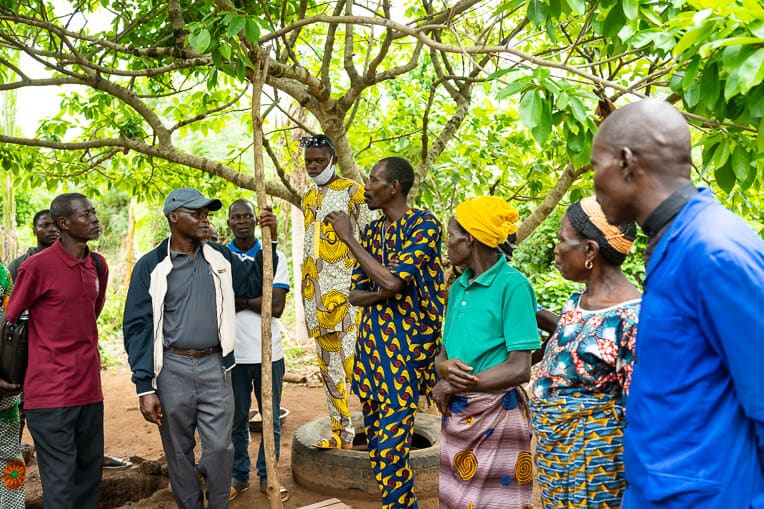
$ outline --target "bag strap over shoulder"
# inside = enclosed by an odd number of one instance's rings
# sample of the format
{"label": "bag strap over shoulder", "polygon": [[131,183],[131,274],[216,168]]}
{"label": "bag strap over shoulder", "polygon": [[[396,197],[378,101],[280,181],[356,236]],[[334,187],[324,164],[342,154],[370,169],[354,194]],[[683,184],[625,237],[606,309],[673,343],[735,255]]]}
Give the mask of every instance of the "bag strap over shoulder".
{"label": "bag strap over shoulder", "polygon": [[99,258],[94,251],[90,251],[90,254],[94,263],[98,277],[100,278],[103,274],[103,268]]}

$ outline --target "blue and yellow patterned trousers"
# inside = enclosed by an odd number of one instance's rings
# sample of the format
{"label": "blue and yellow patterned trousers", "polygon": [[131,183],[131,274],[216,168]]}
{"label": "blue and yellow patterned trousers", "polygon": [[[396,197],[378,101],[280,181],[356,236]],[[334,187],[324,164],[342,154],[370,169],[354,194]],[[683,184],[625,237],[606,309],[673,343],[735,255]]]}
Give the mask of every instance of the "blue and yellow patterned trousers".
{"label": "blue and yellow patterned trousers", "polygon": [[383,509],[411,508],[418,509],[418,504],[413,489],[413,473],[409,464],[409,454],[413,432],[416,407],[402,408],[393,408],[386,403],[369,400],[362,400],[362,407],[365,429],[368,441],[368,448],[372,469],[381,492]]}

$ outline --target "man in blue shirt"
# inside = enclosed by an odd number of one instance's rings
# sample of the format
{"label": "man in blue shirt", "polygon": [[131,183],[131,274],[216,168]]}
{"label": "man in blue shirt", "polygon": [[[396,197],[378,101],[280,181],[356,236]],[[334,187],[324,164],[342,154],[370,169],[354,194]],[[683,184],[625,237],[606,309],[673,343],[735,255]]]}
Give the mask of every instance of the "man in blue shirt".
{"label": "man in blue shirt", "polygon": [[691,182],[691,143],[688,125],[680,112],[664,101],[650,99],[628,105],[612,113],[601,125],[593,144],[594,187],[609,222],[616,224],[636,220],[648,236],[645,285],[636,346],[636,362],[627,403],[624,454],[625,472],[628,483],[621,506],[625,509],[674,508],[764,508],[764,388],[759,377],[764,370],[764,340],[758,320],[764,300],[764,242],[744,221],[720,205],[708,188],[696,189]]}
{"label": "man in blue shirt", "polygon": [[[262,340],[261,307],[262,297],[252,298],[236,297],[236,338],[234,351],[236,363],[232,371],[231,379],[234,396],[234,415],[232,433],[234,452],[232,488],[230,496],[231,501],[249,487],[251,462],[248,451],[249,435],[248,425],[252,391],[260,409],[262,404],[261,395]],[[272,353],[272,399],[274,436],[277,459],[280,451],[280,406],[285,368],[280,324],[278,319],[284,311],[287,293],[290,289],[288,268],[285,255],[276,251],[277,268],[273,278],[271,331]],[[228,215],[228,225],[234,236],[228,246],[230,251],[244,261],[254,260],[263,247],[255,235],[256,218],[253,203],[239,199],[230,204]],[[256,466],[261,490],[266,491],[267,475],[263,440],[259,446]],[[280,496],[283,503],[287,500],[289,495],[285,487],[280,487]],[[276,223],[270,223],[272,240],[277,238]]]}

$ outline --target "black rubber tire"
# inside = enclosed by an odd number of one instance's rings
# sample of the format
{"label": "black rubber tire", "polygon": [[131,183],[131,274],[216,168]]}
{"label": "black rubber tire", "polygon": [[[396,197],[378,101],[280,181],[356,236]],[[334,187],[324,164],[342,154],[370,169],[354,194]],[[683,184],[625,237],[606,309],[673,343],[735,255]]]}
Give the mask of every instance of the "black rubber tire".
{"label": "black rubber tire", "polygon": [[[367,450],[319,449],[313,446],[319,439],[331,436],[331,424],[328,416],[303,424],[293,435],[291,458],[292,477],[302,486],[325,495],[347,495],[353,498],[369,498],[376,499],[381,495],[371,469]],[[433,445],[429,447],[411,450],[410,461],[414,473],[415,492],[419,498],[437,497],[439,481],[440,437],[441,419],[437,416],[418,412],[415,419],[415,435],[419,435]],[[355,412],[350,415],[356,430],[363,430],[363,420],[360,412]],[[350,495],[347,490],[355,490]]]}

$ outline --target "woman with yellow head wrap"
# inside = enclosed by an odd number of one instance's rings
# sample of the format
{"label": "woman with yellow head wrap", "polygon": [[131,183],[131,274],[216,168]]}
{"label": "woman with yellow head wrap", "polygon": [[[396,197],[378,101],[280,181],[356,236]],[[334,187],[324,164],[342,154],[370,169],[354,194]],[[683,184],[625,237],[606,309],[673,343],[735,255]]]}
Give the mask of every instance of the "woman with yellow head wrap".
{"label": "woman with yellow head wrap", "polygon": [[573,293],[564,306],[556,329],[547,344],[534,381],[531,401],[533,421],[537,439],[536,462],[542,505],[546,507],[566,507],[619,508],[624,484],[622,459],[623,409],[634,360],[634,350],[641,294],[625,277],[620,267],[632,246],[636,232],[634,224],[613,225],[608,222],[595,198],[590,196],[568,207],[560,226],[554,261],[564,279],[585,283],[585,290]]}
{"label": "woman with yellow head wrap", "polygon": [[527,397],[519,386],[530,379],[531,351],[540,347],[535,320],[536,299],[529,282],[521,273],[509,266],[499,249],[517,229],[518,214],[516,209],[500,197],[485,196],[470,199],[457,206],[448,226],[448,254],[452,264],[466,266],[465,272],[451,286],[443,333],[443,346],[435,364],[440,378],[432,395],[444,416],[441,435],[440,508],[521,508],[532,505],[532,459],[530,451],[530,427]]}

